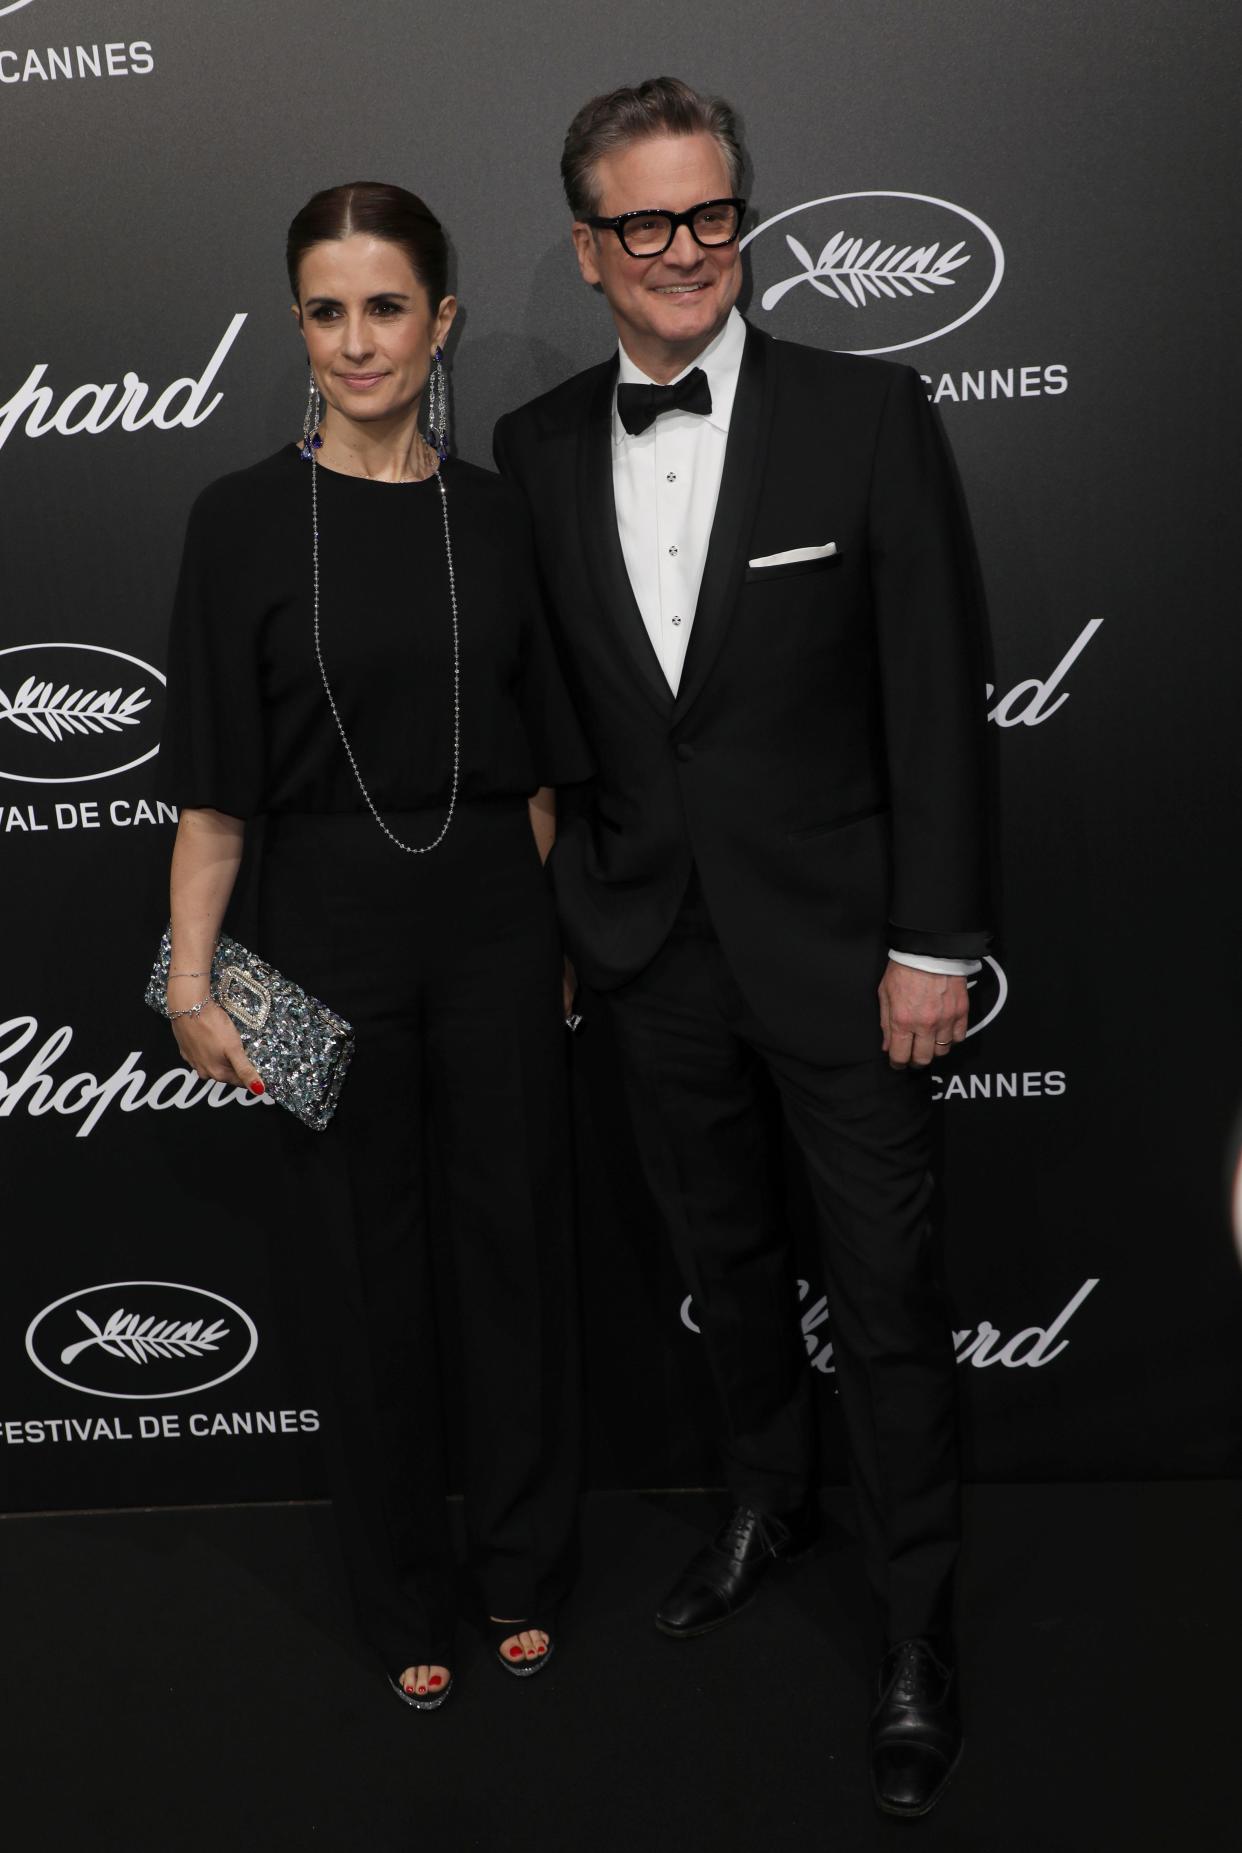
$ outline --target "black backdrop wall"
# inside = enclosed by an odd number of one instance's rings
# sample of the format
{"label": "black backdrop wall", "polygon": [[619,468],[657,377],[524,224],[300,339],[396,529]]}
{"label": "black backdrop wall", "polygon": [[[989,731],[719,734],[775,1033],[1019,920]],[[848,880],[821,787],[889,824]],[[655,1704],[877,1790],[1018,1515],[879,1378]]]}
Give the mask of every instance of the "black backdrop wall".
{"label": "black backdrop wall", "polygon": [[[284,226],[312,189],[352,177],[393,178],[427,195],[452,232],[463,311],[450,355],[457,449],[487,462],[494,417],[609,349],[605,306],[577,281],[555,172],[563,126],[587,94],[668,68],[741,104],[752,154],[749,315],[779,336],[894,356],[919,368],[947,423],[972,505],[993,613],[995,670],[987,690],[1001,800],[1005,931],[975,992],[976,1032],[942,1083],[945,1193],[972,1471],[983,1477],[1198,1475],[1230,1470],[1240,1298],[1223,1210],[1223,1144],[1236,1101],[1236,612],[1229,598],[1238,244],[1231,129],[1240,63],[1235,9],[1207,0],[1000,8],[981,0],[659,5],[371,4],[0,0],[4,340],[0,344],[0,867],[0,1113],[4,1222],[0,1319],[0,1458],[5,1509],[289,1496],[317,1489],[316,1413],[301,1385],[317,1336],[283,1312],[285,1271],[315,1265],[315,1230],[286,1228],[264,1106],[194,1081],[140,995],[159,927],[175,815],[161,796],[159,748],[166,617],[187,506],[211,477],[274,449],[300,422],[304,373],[281,272]],[[713,1477],[699,1344],[633,1176],[599,1025],[575,1053],[594,1484],[679,1484]],[[823,1380],[829,1470],[837,1468],[830,1323],[809,1267],[803,1315],[810,1363]],[[164,1358],[137,1341],[173,1330],[184,1341]]]}

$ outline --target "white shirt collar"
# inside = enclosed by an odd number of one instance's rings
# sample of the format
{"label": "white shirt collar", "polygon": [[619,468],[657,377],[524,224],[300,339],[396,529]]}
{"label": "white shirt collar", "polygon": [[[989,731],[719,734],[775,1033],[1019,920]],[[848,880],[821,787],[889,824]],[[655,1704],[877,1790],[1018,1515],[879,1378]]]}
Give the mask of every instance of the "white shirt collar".
{"label": "white shirt collar", "polygon": [[[694,368],[700,368],[707,376],[712,402],[711,413],[705,416],[708,422],[727,434],[739,375],[746,335],[746,325],[735,306],[730,312],[724,325],[705,350],[667,384],[675,384]],[[630,358],[623,346],[619,346],[618,383],[655,384]],[[616,412],[614,396],[613,427],[614,444],[620,444],[630,439]]]}

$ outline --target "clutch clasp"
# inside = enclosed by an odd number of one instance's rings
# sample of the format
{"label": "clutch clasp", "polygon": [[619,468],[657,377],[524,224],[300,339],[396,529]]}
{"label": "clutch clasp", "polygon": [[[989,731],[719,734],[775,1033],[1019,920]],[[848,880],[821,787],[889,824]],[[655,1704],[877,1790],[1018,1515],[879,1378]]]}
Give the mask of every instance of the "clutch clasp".
{"label": "clutch clasp", "polygon": [[258,1032],[264,1027],[271,1009],[272,1000],[270,991],[239,966],[230,965],[222,971],[219,982],[219,1001],[222,1007],[253,1031]]}

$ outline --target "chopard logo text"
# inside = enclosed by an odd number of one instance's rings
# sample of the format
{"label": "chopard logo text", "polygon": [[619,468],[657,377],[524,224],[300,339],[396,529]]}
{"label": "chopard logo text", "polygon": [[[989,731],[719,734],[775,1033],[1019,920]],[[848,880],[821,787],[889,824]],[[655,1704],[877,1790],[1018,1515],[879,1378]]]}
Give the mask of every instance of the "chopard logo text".
{"label": "chopard logo text", "polygon": [[996,691],[994,684],[986,684],[986,693],[989,703],[988,720],[1004,730],[1021,725],[1031,727],[1040,725],[1052,717],[1069,699],[1069,689],[1062,689],[1055,700],[1050,699],[1103,624],[1104,620],[1094,619],[1088,622],[1049,675],[1042,679],[1033,677],[1021,681],[997,700],[993,701]]}
{"label": "chopard logo text", "polygon": [[[230,1104],[241,1106],[272,1104],[269,1096],[253,1097],[242,1087],[198,1078],[188,1066],[173,1067],[149,1080],[139,1051],[131,1051],[108,1076],[80,1070],[60,1077],[53,1072],[72,1044],[74,1031],[67,1025],[55,1029],[29,1056],[20,1072],[0,1066],[0,1118],[9,1118],[20,1109],[37,1118],[49,1113],[81,1120],[74,1132],[79,1139],[91,1135],[112,1105],[124,1112],[193,1108],[205,1104],[214,1108]],[[39,1033],[39,1019],[27,1014],[0,1022],[0,1064],[11,1063],[28,1049]]]}
{"label": "chopard logo text", "polygon": [[151,387],[135,373],[127,370],[120,383],[84,384],[70,390],[53,410],[55,395],[52,387],[42,383],[49,363],[34,365],[26,380],[0,408],[0,449],[23,419],[26,436],[36,439],[55,432],[61,436],[97,435],[118,424],[130,434],[150,425],[166,430],[181,426],[190,429],[203,423],[221,403],[221,390],[208,397],[216,376],[248,315],[243,311],[234,315],[200,375],[177,378],[167,386],[147,409],[143,409]]}
{"label": "chopard logo text", "polygon": [[[1099,1278],[1088,1278],[1046,1327],[1032,1326],[1020,1329],[1008,1338],[989,1319],[953,1333],[956,1361],[980,1370],[999,1363],[1007,1369],[1023,1367],[1034,1369],[1050,1364],[1066,1350],[1070,1341],[1061,1335],[1098,1284]],[[825,1330],[829,1320],[827,1297],[822,1295],[812,1301],[810,1284],[804,1279],[797,1281],[799,1299],[802,1303],[801,1328],[811,1367],[821,1374],[835,1374],[834,1347]],[[697,1334],[701,1331],[695,1319],[692,1298],[688,1295],[681,1304],[681,1321],[689,1330]]]}

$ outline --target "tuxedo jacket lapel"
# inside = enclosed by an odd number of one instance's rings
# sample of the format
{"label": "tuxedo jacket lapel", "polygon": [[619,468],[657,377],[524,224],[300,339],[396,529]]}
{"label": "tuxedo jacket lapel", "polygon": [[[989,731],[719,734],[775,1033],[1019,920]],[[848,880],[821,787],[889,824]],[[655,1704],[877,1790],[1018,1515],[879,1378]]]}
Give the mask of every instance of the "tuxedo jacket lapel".
{"label": "tuxedo jacket lapel", "polygon": [[772,407],[772,374],[767,339],[749,326],[730,423],[721,482],[694,620],[675,707],[677,719],[687,711],[706,683],[728,630],[735,605],[767,456]]}
{"label": "tuxedo jacket lapel", "polygon": [[579,429],[577,469],[580,534],[597,601],[616,629],[647,692],[666,716],[672,714],[674,698],[654,649],[631,586],[618,531],[612,471],[612,409],[618,366],[616,360],[603,368],[589,402],[586,419]]}

